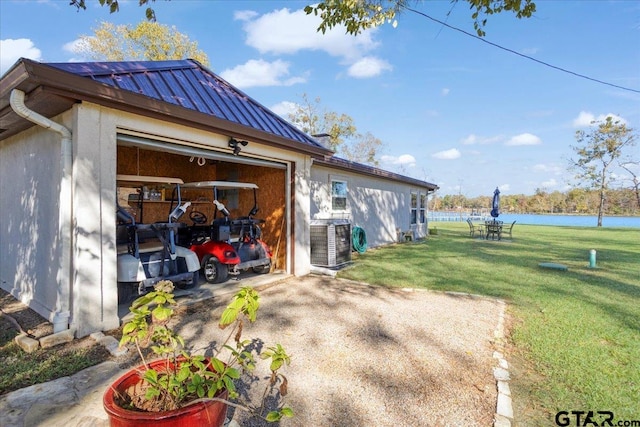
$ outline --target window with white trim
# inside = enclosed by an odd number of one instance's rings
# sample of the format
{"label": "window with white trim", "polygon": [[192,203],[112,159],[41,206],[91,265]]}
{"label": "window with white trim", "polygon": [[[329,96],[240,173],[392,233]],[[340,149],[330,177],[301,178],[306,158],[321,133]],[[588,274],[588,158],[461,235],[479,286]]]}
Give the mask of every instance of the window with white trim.
{"label": "window with white trim", "polygon": [[412,225],[417,224],[418,206],[418,193],[412,192],[411,193],[411,209],[410,213],[411,217],[411,222],[410,222]]}
{"label": "window with white trim", "polygon": [[347,182],[342,180],[332,179],[331,182],[331,192],[332,206],[332,210],[337,211],[343,211],[347,209]]}
{"label": "window with white trim", "polygon": [[425,225],[426,221],[426,216],[427,198],[427,194],[425,193],[420,193],[420,197],[419,195],[420,201],[419,207],[420,209],[420,223]]}

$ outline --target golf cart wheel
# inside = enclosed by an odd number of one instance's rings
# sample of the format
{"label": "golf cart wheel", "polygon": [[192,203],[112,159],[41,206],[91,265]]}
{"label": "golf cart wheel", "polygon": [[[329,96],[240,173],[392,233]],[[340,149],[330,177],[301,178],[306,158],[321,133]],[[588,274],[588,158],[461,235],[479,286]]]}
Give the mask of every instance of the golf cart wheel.
{"label": "golf cart wheel", "polygon": [[252,268],[253,272],[257,274],[264,274],[268,273],[271,269],[271,260],[268,264],[259,266],[256,266]]}
{"label": "golf cart wheel", "polygon": [[222,282],[226,280],[228,276],[228,267],[225,265],[220,263],[217,258],[211,255],[207,255],[202,264],[203,271],[205,279],[208,283],[218,283]]}
{"label": "golf cart wheel", "polygon": [[199,281],[199,271],[197,271],[193,273],[193,277],[191,282],[189,282],[183,281],[176,284],[176,287],[183,290],[191,289],[198,285]]}

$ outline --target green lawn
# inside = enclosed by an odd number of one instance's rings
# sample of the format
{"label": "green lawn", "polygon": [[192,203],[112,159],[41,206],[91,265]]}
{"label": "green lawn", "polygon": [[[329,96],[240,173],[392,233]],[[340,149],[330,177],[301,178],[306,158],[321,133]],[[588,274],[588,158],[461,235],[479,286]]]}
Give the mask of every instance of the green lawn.
{"label": "green lawn", "polygon": [[[553,418],[559,410],[613,411],[617,420],[640,420],[640,229],[533,226],[515,224],[512,241],[487,241],[469,238],[467,223],[433,223],[440,233],[420,242],[395,245],[370,251],[358,256],[354,267],[340,272],[340,277],[386,286],[411,287],[464,292],[504,298],[509,304],[509,312],[512,322],[509,360],[513,371],[511,386],[518,425],[554,425]],[[544,269],[538,266],[542,261],[568,265],[568,271]],[[597,250],[596,268],[589,268],[589,249]]]}

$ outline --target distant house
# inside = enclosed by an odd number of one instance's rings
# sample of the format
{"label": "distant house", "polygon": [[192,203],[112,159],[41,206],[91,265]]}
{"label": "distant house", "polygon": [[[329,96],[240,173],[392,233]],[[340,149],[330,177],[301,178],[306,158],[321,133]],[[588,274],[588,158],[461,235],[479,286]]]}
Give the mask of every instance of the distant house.
{"label": "distant house", "polygon": [[[437,185],[334,157],[333,152],[193,60],[150,62],[41,63],[21,58],[0,80],[0,198],[3,214],[0,224],[0,286],[61,328],[74,328],[78,337],[119,326],[116,277],[116,174],[180,177],[185,181],[216,180],[255,182],[260,188],[260,216],[266,220],[262,233],[277,255],[276,268],[298,277],[310,273],[310,221],[342,219],[365,230],[370,247],[396,242],[399,232],[411,231],[417,239],[426,235],[426,197]],[[235,156],[229,142],[231,138],[247,142]],[[205,210],[207,203],[195,201],[193,205]],[[167,207],[158,202],[157,209],[163,210]]]}

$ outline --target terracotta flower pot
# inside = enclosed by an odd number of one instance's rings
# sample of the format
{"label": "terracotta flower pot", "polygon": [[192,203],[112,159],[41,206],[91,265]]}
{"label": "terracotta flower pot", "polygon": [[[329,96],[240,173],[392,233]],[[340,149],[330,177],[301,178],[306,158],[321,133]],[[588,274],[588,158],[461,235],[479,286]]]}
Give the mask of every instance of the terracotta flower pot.
{"label": "terracotta flower pot", "polygon": [[[114,400],[115,392],[123,394],[126,389],[141,381],[138,370],[143,370],[145,366],[140,366],[127,372],[115,381],[106,391],[103,397],[103,406],[108,415],[110,426],[115,427],[151,426],[158,427],[199,427],[203,426],[220,427],[224,424],[228,404],[216,401],[206,401],[193,404],[175,410],[160,412],[142,412],[125,409],[117,405]],[[155,368],[163,365],[166,361],[158,360],[149,364],[150,368]],[[215,396],[226,400],[229,393],[224,389]]]}

